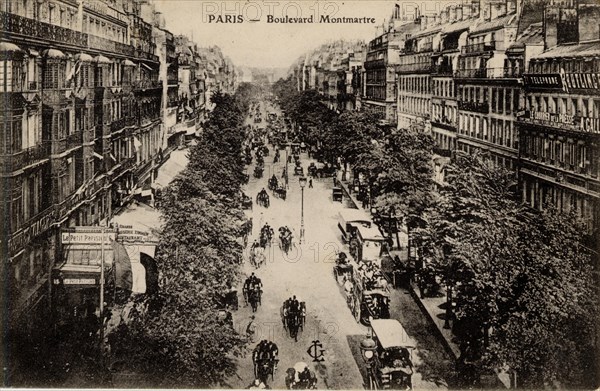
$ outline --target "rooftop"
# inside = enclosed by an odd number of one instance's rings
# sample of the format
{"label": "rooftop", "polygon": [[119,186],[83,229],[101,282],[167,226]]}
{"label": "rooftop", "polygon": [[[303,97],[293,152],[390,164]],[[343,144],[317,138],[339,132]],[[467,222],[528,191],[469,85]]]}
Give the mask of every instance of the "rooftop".
{"label": "rooftop", "polygon": [[583,44],[565,45],[557,46],[546,51],[532,59],[562,58],[560,57],[583,57],[600,56],[600,41],[594,41],[596,42],[582,43]]}

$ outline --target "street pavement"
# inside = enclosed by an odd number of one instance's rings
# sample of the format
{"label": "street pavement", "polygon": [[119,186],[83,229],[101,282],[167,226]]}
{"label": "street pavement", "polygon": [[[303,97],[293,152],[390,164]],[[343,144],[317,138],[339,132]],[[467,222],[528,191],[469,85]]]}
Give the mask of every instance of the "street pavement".
{"label": "street pavement", "polygon": [[[319,389],[362,389],[367,385],[359,347],[360,342],[368,334],[368,328],[356,322],[346,304],[345,298],[332,273],[336,251],[349,251],[341,242],[337,222],[338,212],[346,207],[344,203],[333,202],[331,196],[333,184],[331,178],[313,179],[314,188],[304,188],[304,208],[305,240],[299,244],[301,217],[301,190],[297,176],[292,176],[293,164],[289,164],[290,179],[286,201],[277,198],[269,191],[271,204],[268,209],[255,205],[248,214],[253,220],[253,233],[248,243],[258,238],[261,227],[267,222],[275,231],[273,243],[267,250],[267,264],[256,270],[249,264],[246,250],[243,271],[247,276],[253,271],[263,282],[262,304],[256,313],[257,334],[249,348],[250,352],[261,339],[271,340],[278,345],[280,362],[273,379],[268,383],[272,388],[285,389],[285,370],[301,360],[317,373]],[[412,386],[416,389],[445,389],[450,370],[449,360],[442,346],[431,331],[431,327],[406,290],[393,290],[391,300],[391,316],[399,320],[419,344],[413,355],[415,370]],[[283,301],[295,294],[299,301],[305,301],[307,310],[306,323],[296,342],[286,334],[281,322],[280,311]],[[251,180],[245,188],[246,194],[254,199],[260,190],[267,187],[267,181],[274,173],[281,181],[286,151],[281,151],[282,162],[272,164],[274,152],[270,146],[270,154],[265,157],[265,172],[261,179],[253,178],[254,163],[247,168]],[[249,351],[246,356],[238,359],[238,370],[235,376],[226,382],[233,388],[246,388],[254,379],[251,355]],[[233,315],[235,327],[244,335],[252,313],[250,307],[244,307],[241,283],[238,288],[240,307]],[[278,246],[278,228],[285,225],[292,230],[296,247],[286,256]],[[314,362],[308,351],[316,339],[322,344],[322,362]],[[301,157],[305,171],[311,161],[304,153]],[[267,117],[263,106],[263,120]]]}

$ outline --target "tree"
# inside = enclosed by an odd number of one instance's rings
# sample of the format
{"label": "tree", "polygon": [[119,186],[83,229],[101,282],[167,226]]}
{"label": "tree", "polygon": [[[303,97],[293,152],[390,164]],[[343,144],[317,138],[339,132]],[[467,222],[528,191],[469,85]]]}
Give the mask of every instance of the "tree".
{"label": "tree", "polygon": [[216,106],[211,114],[202,138],[189,152],[190,163],[163,192],[160,208],[163,220],[156,259],[159,272],[159,292],[139,298],[130,322],[109,336],[113,350],[113,358],[123,360],[125,368],[144,375],[147,385],[166,388],[175,387],[204,388],[223,386],[222,380],[235,372],[234,357],[244,351],[246,340],[229,324],[219,319],[218,312],[223,306],[223,293],[232,285],[239,281],[242,246],[240,239],[245,218],[239,202],[243,173],[243,165],[240,156],[245,135],[243,122],[252,94],[252,86],[245,86],[233,96],[216,92],[212,98]]}
{"label": "tree", "polygon": [[592,309],[597,296],[592,287],[594,272],[589,257],[582,245],[582,227],[573,215],[564,215],[550,207],[542,213],[532,212],[517,202],[512,191],[514,178],[511,172],[494,166],[481,155],[460,155],[449,167],[446,178],[449,186],[441,190],[440,198],[424,213],[425,227],[418,232],[426,248],[431,248],[430,261],[446,279],[447,286],[454,287],[457,323],[474,326],[460,335],[462,340],[478,348],[481,368],[497,368],[507,366],[518,373],[521,385],[537,388],[555,380],[576,386],[585,385],[585,374],[573,369],[583,368],[593,348],[590,343],[597,311]]}

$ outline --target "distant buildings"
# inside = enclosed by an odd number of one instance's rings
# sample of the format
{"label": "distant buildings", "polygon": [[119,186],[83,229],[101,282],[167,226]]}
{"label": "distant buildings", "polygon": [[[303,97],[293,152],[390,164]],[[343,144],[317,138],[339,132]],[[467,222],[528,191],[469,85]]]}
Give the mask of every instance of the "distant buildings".
{"label": "distant buildings", "polygon": [[[443,178],[443,165],[455,150],[487,152],[492,161],[514,171],[518,176],[522,200],[533,208],[542,209],[546,200],[554,201],[562,210],[575,210],[589,222],[590,230],[597,230],[600,219],[600,101],[597,97],[599,89],[600,55],[600,6],[592,0],[569,0],[555,1],[529,0],[522,2],[499,0],[472,0],[448,6],[435,15],[418,15],[415,20],[405,21],[397,7],[386,30],[368,43],[363,65],[340,59],[336,45],[325,45],[299,60],[291,69],[299,89],[317,89],[332,109],[360,110],[369,108],[380,113],[383,123],[396,125],[399,130],[410,128],[430,133],[436,141],[436,161],[439,177]],[[356,104],[332,104],[332,81],[336,79],[335,90],[339,97],[351,73],[354,94],[358,85],[362,93],[351,100]],[[323,71],[333,61],[339,69],[336,76],[328,73],[327,90],[322,87]]]}
{"label": "distant buildings", "polygon": [[[193,49],[191,55],[184,49],[178,52],[176,38],[165,28],[162,16],[149,0],[67,0],[33,1],[0,0],[0,66],[2,126],[0,148],[3,230],[1,249],[4,302],[11,327],[26,331],[38,327],[47,328],[52,302],[53,281],[49,278],[53,270],[68,277],[67,263],[89,271],[100,270],[96,259],[84,251],[68,257],[62,251],[60,231],[64,227],[105,225],[117,211],[133,198],[149,192],[158,167],[183,140],[178,134],[201,128],[211,88],[233,93],[236,83],[234,68],[217,48],[197,49],[195,44],[187,44]],[[180,83],[179,76],[187,73],[184,84]],[[185,124],[182,132],[178,127],[179,123]]]}

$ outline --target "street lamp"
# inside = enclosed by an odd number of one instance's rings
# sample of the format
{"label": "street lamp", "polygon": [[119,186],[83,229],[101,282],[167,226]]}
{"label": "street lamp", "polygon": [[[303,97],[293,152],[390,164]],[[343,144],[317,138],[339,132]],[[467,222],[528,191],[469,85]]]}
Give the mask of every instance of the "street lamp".
{"label": "street lamp", "polygon": [[374,381],[372,373],[372,363],[375,356],[377,345],[369,334],[365,339],[361,341],[360,346],[361,351],[363,359],[366,365],[366,368],[369,380],[369,389],[374,389]]}
{"label": "street lamp", "polygon": [[307,182],[307,178],[303,176],[299,179],[299,183],[301,188],[301,218],[300,239],[300,244],[302,244],[304,237],[304,186],[305,188]]}

